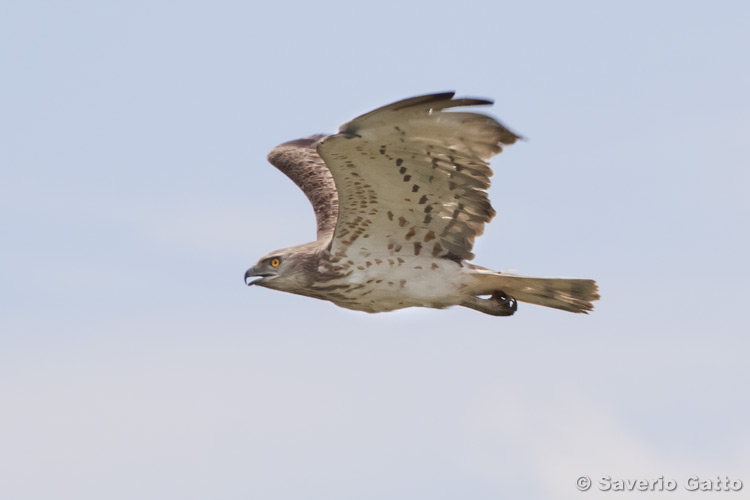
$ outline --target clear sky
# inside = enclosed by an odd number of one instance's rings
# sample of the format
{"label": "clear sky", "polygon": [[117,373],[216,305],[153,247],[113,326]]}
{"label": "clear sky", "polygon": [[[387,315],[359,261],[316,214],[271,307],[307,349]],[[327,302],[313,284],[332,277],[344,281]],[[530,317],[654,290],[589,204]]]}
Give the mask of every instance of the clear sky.
{"label": "clear sky", "polygon": [[[750,4],[743,2],[505,2],[301,2],[31,1],[0,3],[0,498],[16,500],[225,499],[401,499],[595,498],[575,490],[576,477],[650,478],[728,475],[750,483],[750,339],[748,335],[749,271]],[[267,251],[314,239],[314,215],[301,191],[265,161],[267,151],[280,142],[334,129],[360,113],[411,95],[445,90],[497,100],[490,112],[530,140],[510,147],[492,162],[496,173],[490,195],[498,214],[475,247],[478,265],[542,276],[597,278],[603,297],[590,317],[521,304],[514,318],[497,318],[460,308],[366,315],[324,302],[243,285],[243,272]],[[651,498],[639,492],[617,498]]]}

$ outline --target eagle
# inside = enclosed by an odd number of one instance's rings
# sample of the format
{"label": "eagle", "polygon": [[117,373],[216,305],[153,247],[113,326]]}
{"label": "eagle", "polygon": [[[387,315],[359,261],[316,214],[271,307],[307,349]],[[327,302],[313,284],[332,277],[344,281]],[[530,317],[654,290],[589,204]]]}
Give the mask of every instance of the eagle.
{"label": "eagle", "polygon": [[292,180],[302,190],[313,206],[317,224],[317,240],[267,254],[245,272],[245,283],[329,301],[341,307],[370,313],[391,311],[409,307],[446,308],[455,304],[495,316],[513,316],[520,301],[577,313],[588,313],[599,296],[596,281],[585,279],[537,278],[496,271],[471,264],[473,242],[496,213],[487,194],[492,173],[488,160],[521,138],[494,118],[465,108],[494,104],[490,99],[456,98],[454,91],[413,97],[381,107],[341,125],[337,134],[317,135],[280,144],[269,152],[268,161]]}

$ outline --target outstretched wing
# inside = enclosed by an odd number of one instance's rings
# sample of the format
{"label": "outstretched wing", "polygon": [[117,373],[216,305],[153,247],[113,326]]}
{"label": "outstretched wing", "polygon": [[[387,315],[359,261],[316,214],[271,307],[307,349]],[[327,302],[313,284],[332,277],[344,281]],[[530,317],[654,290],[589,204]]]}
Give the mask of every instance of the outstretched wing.
{"label": "outstretched wing", "polygon": [[339,213],[331,247],[332,254],[341,256],[398,255],[424,255],[462,260],[474,258],[471,251],[475,237],[482,234],[484,226],[495,214],[486,192],[492,172],[487,161],[502,150],[502,145],[514,143],[519,137],[494,119],[480,113],[446,111],[450,108],[492,104],[492,101],[477,99],[453,99],[454,92],[417,97],[397,102],[365,114],[341,126],[338,134],[322,138],[316,147],[331,173],[338,191]]}
{"label": "outstretched wing", "polygon": [[317,135],[284,143],[271,150],[268,155],[268,161],[291,179],[304,193],[313,206],[316,218],[318,240],[328,240],[332,237],[336,225],[338,210],[338,200],[335,183],[330,171],[316,150],[317,143],[324,136]]}

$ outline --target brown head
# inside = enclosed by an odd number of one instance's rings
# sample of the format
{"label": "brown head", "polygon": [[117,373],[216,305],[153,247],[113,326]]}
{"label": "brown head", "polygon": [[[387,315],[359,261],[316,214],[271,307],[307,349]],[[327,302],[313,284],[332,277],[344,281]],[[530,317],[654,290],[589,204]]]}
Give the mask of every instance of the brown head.
{"label": "brown head", "polygon": [[[288,292],[298,293],[308,287],[312,282],[317,271],[317,264],[319,257],[318,249],[316,244],[307,244],[274,251],[264,256],[252,267],[246,271],[244,278],[247,285],[256,285]],[[249,281],[252,277],[257,279]]]}

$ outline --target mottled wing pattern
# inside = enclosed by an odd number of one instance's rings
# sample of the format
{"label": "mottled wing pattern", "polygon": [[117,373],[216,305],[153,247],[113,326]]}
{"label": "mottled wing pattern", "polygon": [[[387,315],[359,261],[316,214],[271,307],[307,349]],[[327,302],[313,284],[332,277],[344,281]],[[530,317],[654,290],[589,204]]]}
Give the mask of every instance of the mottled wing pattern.
{"label": "mottled wing pattern", "polygon": [[333,235],[338,215],[338,200],[335,183],[328,168],[317,152],[316,145],[323,136],[317,135],[284,143],[272,149],[268,155],[268,161],[290,178],[304,193],[313,206],[316,218],[318,240],[328,239]]}
{"label": "mottled wing pattern", "polygon": [[492,172],[487,161],[502,150],[502,145],[514,143],[519,137],[491,117],[479,113],[446,111],[450,108],[490,104],[491,101],[475,99],[453,99],[453,92],[412,98],[389,105],[361,116],[341,126],[338,134],[323,138],[318,145],[318,151],[332,173],[339,195],[339,217],[331,247],[332,254],[351,258],[382,255],[423,255],[461,260],[471,260],[474,238],[482,234],[484,226],[495,214],[486,192]]}

